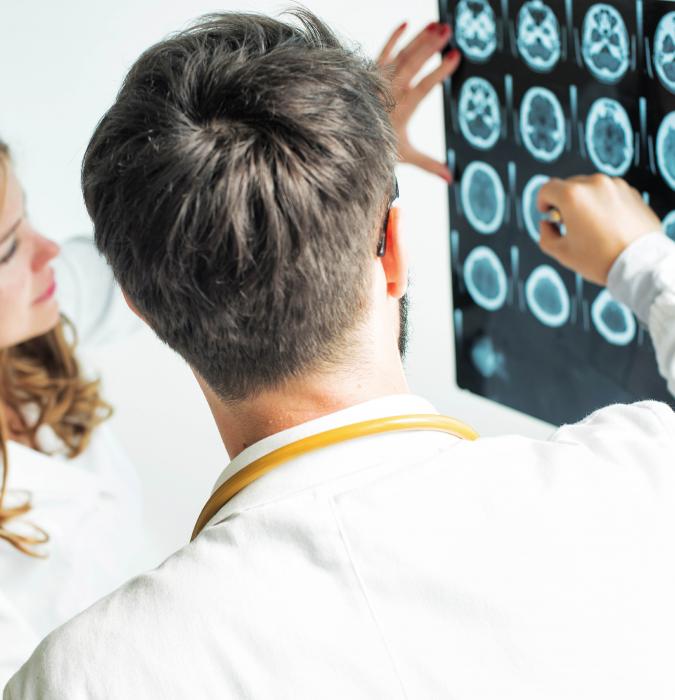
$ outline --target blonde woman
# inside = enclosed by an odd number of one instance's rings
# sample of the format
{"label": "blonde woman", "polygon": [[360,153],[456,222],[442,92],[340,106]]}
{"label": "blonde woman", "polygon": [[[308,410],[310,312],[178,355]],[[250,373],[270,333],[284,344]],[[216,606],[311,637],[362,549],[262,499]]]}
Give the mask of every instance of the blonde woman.
{"label": "blonde woman", "polygon": [[132,573],[139,523],[139,490],[133,468],[105,424],[112,411],[100,394],[99,383],[83,376],[74,353],[75,330],[83,342],[99,343],[112,335],[126,334],[134,325],[108,269],[85,237],[66,242],[57,262],[58,246],[38,233],[27,219],[24,194],[14,171],[7,146],[0,141],[0,641],[0,688],[20,665],[43,636],[123,581]]}

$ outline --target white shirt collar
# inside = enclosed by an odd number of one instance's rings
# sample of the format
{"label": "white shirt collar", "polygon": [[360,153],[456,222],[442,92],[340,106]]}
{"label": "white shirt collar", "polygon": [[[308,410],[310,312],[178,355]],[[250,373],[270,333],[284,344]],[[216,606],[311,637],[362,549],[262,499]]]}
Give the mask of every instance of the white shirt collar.
{"label": "white shirt collar", "polygon": [[221,474],[214,487],[214,491],[228,479],[256,460],[282,447],[312,435],[343,426],[376,418],[408,414],[439,414],[429,401],[413,394],[398,394],[373,399],[292,427],[267,437],[246,448],[232,460]]}

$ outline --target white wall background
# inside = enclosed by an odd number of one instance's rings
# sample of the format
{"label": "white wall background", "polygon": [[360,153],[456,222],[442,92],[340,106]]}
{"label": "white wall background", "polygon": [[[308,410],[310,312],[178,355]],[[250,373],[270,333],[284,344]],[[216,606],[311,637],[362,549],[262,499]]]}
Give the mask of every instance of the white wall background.
{"label": "white wall background", "polygon": [[[245,0],[215,4],[198,0],[58,0],[3,2],[0,24],[0,136],[10,144],[28,199],[29,214],[44,234],[59,240],[91,230],[79,188],[79,172],[82,155],[96,123],[113,100],[124,74],[142,50],[203,13],[221,10],[243,10],[277,14],[291,3]],[[196,517],[227,459],[204,399],[184,362],[145,331],[87,358],[102,372],[106,396],[117,406],[113,427],[140,470],[145,494],[148,531],[156,543],[152,557],[157,561],[187,541]],[[449,292],[447,199],[445,182],[404,166],[399,171],[404,223],[412,260],[412,339],[407,368],[412,390],[430,398],[440,410],[465,420],[485,435],[518,432],[542,438],[551,431],[547,425],[458,390],[454,385]],[[367,3],[362,0],[306,0],[306,5],[345,36],[358,42],[371,54],[376,54],[391,29],[408,19],[414,32],[438,17],[435,0],[377,0]],[[444,151],[441,94],[439,88],[421,108],[412,126],[413,139],[419,146],[441,158]]]}

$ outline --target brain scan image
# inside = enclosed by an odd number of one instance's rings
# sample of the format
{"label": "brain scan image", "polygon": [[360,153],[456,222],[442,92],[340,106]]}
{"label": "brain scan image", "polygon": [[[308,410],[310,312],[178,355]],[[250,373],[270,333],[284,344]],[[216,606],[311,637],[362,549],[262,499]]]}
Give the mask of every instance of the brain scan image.
{"label": "brain scan image", "polygon": [[629,37],[624,20],[619,12],[613,7],[605,3],[598,3],[590,7],[584,19],[582,31],[582,52],[584,60],[589,70],[595,78],[603,82],[612,84],[618,82],[624,75],[629,67],[630,59],[630,46]]}
{"label": "brain scan image", "polygon": [[530,153],[537,159],[544,162],[551,162],[557,159],[564,150],[565,142],[565,117],[559,101],[553,92],[545,88],[539,87],[532,87],[525,94],[521,103],[520,116],[520,128],[523,141]]}
{"label": "brain scan image", "polygon": [[485,62],[491,57],[497,47],[496,22],[494,12],[487,0],[460,0],[456,7],[455,34],[457,43],[466,57],[470,60],[477,62]]}
{"label": "brain scan image", "polygon": [[550,178],[544,175],[536,175],[529,180],[523,191],[522,198],[522,211],[525,224],[528,233],[534,242],[539,243],[540,237],[540,225],[543,215],[537,208],[536,203],[539,190]]}
{"label": "brain scan image", "polygon": [[471,297],[476,304],[489,311],[497,311],[503,306],[506,300],[508,288],[506,275],[503,265],[497,255],[489,248],[485,246],[477,246],[466,258],[463,270],[463,276],[466,287]]}
{"label": "brain scan image", "polygon": [[659,23],[654,37],[653,50],[653,59],[656,72],[660,80],[665,87],[675,94],[675,10],[665,15]]}
{"label": "brain scan image", "polygon": [[471,359],[474,366],[479,373],[485,378],[491,378],[497,375],[502,376],[506,376],[506,361],[503,353],[497,351],[491,338],[489,337],[482,337],[474,343],[471,349]]}
{"label": "brain scan image", "polygon": [[501,113],[499,99],[493,86],[485,79],[478,77],[471,77],[463,84],[458,102],[459,116],[459,124],[464,138],[476,148],[484,150],[492,148],[499,138],[501,127]]}
{"label": "brain scan image", "polygon": [[569,294],[560,276],[553,267],[546,265],[540,265],[529,276],[525,285],[525,295],[528,306],[533,315],[543,324],[553,328],[557,328],[567,323],[570,313],[570,301]]}
{"label": "brain scan image", "polygon": [[446,192],[449,204],[449,253],[447,267],[454,328],[454,351],[446,354],[459,388],[553,424],[573,423],[605,405],[656,398],[675,407],[675,400],[660,372],[649,333],[626,305],[541,251],[542,231],[568,236],[567,217],[538,211],[537,203],[553,178],[600,173],[611,178],[624,178],[661,220],[664,234],[675,242],[675,0],[440,0],[438,17],[456,28],[454,42],[466,57],[459,72],[443,83],[447,165],[457,180]]}
{"label": "brain scan image", "polygon": [[658,131],[656,141],[656,151],[658,167],[664,179],[671,188],[675,190],[675,111],[668,113],[663,120]]}
{"label": "brain scan image", "polygon": [[663,223],[663,228],[665,232],[668,237],[675,241],[675,210],[673,210],[664,218]]}
{"label": "brain scan image", "polygon": [[527,64],[534,70],[540,72],[550,71],[559,61],[561,54],[561,45],[560,28],[558,20],[552,9],[541,0],[531,0],[523,5],[519,11],[517,25],[517,46],[520,54]]}
{"label": "brain scan image", "polygon": [[599,334],[608,342],[613,345],[622,346],[628,345],[636,336],[637,325],[634,317],[627,307],[613,299],[608,290],[602,290],[591,306],[591,317],[594,325]]}
{"label": "brain scan image", "polygon": [[621,104],[609,98],[598,98],[590,108],[586,123],[586,146],[592,161],[600,171],[612,176],[621,176],[625,174],[632,164],[634,153],[634,142],[633,129],[627,113]]}
{"label": "brain scan image", "polygon": [[462,177],[460,194],[465,215],[474,229],[483,234],[493,234],[499,229],[503,222],[505,211],[505,194],[502,182],[497,172],[493,167],[482,161],[475,161],[466,168]]}

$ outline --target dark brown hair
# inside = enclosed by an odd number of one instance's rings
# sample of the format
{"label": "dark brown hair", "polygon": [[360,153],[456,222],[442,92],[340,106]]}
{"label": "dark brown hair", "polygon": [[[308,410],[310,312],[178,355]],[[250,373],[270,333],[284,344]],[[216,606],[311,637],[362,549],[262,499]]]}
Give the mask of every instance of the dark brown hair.
{"label": "dark brown hair", "polygon": [[84,198],[94,225],[97,244],[110,263],[121,286],[161,338],[184,357],[224,400],[237,400],[301,374],[337,363],[348,354],[354,331],[367,309],[368,273],[393,183],[397,144],[389,119],[391,103],[385,80],[373,63],[343,45],[322,22],[306,11],[298,11],[293,24],[254,14],[213,14],[146,51],[132,67],[114,103],[98,125],[85,155],[82,174]]}

